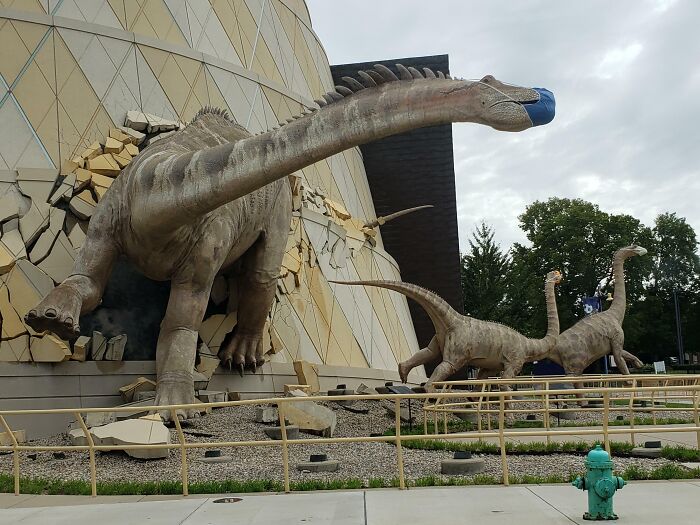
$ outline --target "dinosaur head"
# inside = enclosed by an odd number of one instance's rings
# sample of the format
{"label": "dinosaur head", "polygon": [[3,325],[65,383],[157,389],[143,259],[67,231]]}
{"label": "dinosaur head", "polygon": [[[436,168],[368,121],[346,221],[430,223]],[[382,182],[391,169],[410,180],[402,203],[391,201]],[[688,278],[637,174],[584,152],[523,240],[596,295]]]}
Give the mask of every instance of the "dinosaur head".
{"label": "dinosaur head", "polygon": [[563,276],[559,270],[555,270],[548,272],[546,276],[546,282],[552,282],[556,285],[560,284],[563,280]]}
{"label": "dinosaur head", "polygon": [[647,254],[647,250],[640,246],[632,244],[634,245],[627,246],[619,249],[617,253],[624,258],[628,258],[636,256],[642,256]]}
{"label": "dinosaur head", "polygon": [[504,83],[496,79],[492,75],[487,75],[479,81],[472,83],[468,90],[475,90],[477,103],[475,109],[478,121],[500,131],[521,131],[535,126],[547,124],[552,121],[555,115],[555,101],[553,93],[543,88],[524,88]]}

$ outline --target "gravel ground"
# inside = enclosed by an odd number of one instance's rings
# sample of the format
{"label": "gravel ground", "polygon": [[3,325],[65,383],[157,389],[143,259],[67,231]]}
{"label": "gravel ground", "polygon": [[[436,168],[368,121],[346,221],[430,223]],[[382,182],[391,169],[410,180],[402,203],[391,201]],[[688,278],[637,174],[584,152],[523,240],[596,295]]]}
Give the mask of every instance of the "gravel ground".
{"label": "gravel ground", "polygon": [[[397,476],[395,446],[383,443],[345,443],[341,444],[295,445],[290,447],[290,473],[292,481],[358,478],[365,480],[372,478],[392,479]],[[228,463],[203,463],[196,460],[204,456],[204,449],[188,450],[189,476],[190,482],[227,479],[244,480],[272,479],[281,481],[283,477],[281,447],[243,447],[223,450],[222,454],[231,455],[234,459]],[[184,429],[190,442],[205,442],[235,440],[268,440],[263,431],[265,426],[254,421],[255,409],[252,405],[219,409],[206,416],[195,420]],[[121,452],[97,453],[98,480],[160,481],[180,479],[180,452],[172,449],[167,459],[144,461],[131,458]],[[35,461],[23,456],[21,466],[22,476],[69,480],[89,480],[88,453],[67,453],[65,460],[54,459],[51,452],[39,452]],[[355,407],[369,409],[369,414],[355,414],[329,403],[338,415],[335,437],[364,436],[382,432],[393,425],[393,418],[379,402],[357,402]],[[545,456],[507,456],[511,476],[566,474],[583,471],[583,457],[565,453]],[[451,452],[414,450],[404,448],[404,462],[406,478],[413,479],[431,475],[440,476],[440,460],[452,457]],[[323,453],[341,462],[340,469],[334,473],[313,474],[296,470],[296,464],[307,460],[311,453]],[[672,462],[666,459],[614,458],[616,468],[623,470],[632,463],[643,469],[650,470]],[[500,456],[484,454],[485,474],[500,477],[501,473]],[[69,444],[68,439],[63,433],[53,437],[33,442],[46,445]],[[0,456],[0,472],[12,473],[12,455]],[[414,413],[420,422],[422,417],[420,409],[414,402]],[[174,429],[171,434],[172,442],[178,442]],[[301,434],[306,438],[314,436]]]}

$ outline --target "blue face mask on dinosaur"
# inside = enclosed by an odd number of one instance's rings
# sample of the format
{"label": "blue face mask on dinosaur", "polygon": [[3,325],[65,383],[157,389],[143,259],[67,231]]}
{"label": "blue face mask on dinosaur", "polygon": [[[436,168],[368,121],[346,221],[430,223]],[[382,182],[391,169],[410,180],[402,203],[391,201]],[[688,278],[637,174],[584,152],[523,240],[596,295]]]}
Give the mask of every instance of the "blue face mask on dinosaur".
{"label": "blue face mask on dinosaur", "polygon": [[531,88],[541,96],[538,101],[534,103],[525,103],[523,106],[535,127],[536,126],[547,124],[552,121],[555,115],[555,100],[552,92],[544,88]]}

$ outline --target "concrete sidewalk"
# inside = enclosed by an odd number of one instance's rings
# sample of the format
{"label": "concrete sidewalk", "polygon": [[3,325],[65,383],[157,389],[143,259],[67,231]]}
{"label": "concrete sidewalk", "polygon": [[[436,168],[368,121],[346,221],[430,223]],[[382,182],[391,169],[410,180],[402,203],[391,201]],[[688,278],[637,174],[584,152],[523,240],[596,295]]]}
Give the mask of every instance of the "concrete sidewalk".
{"label": "concrete sidewalk", "polygon": [[[152,497],[134,496],[97,498],[64,496],[26,496],[0,495],[0,524],[44,525],[49,524],[148,525],[279,525],[298,524],[369,525],[424,525],[429,522],[444,525],[471,523],[482,525],[558,525],[585,524],[582,515],[586,508],[586,494],[568,485],[530,485],[526,486],[418,488],[405,491],[394,489],[378,489],[369,491],[325,492],[266,495],[241,495],[241,501],[234,503],[215,503],[215,497]],[[687,482],[633,482],[616,495],[615,508],[621,523],[640,525],[654,525],[665,522],[683,524],[697,523],[700,515],[700,481]]]}
{"label": "concrete sidewalk", "polygon": [[[672,432],[654,432],[654,427],[647,425],[637,425],[634,429],[642,429],[646,431],[634,434],[636,444],[642,444],[646,441],[661,441],[662,446],[682,446],[690,448],[696,448],[698,441],[697,432],[693,430]],[[570,435],[551,435],[551,442],[576,442],[581,441],[591,443],[602,440],[603,436],[602,427],[587,426],[575,427],[559,427],[552,425],[551,430],[563,430],[574,433]],[[543,436],[513,436],[506,438],[507,441],[519,443],[543,442],[547,439]],[[623,442],[630,442],[630,433],[609,434],[610,441]],[[508,430],[508,432],[525,433],[529,431],[542,429],[518,428]],[[685,424],[663,425],[669,428],[676,428],[693,427],[693,425]],[[483,441],[498,444],[498,438],[482,438]],[[596,434],[576,434],[576,431],[587,431],[598,430]],[[628,426],[612,426],[608,428],[618,430],[631,428]],[[462,441],[466,442],[475,441],[476,438],[456,439],[452,441]]]}

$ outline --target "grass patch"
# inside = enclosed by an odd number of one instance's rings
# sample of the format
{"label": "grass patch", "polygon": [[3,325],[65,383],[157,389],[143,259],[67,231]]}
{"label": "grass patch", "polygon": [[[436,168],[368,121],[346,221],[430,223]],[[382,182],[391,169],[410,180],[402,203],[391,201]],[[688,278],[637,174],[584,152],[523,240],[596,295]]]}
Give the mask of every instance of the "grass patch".
{"label": "grass patch", "polygon": [[[267,480],[239,481],[233,480],[196,482],[189,485],[189,494],[245,493],[258,492],[283,492],[283,484],[277,481]],[[162,481],[160,482],[100,482],[97,487],[99,495],[161,495],[182,493],[181,482]],[[292,482],[290,488],[295,491],[340,490],[382,488],[392,488],[400,486],[398,479],[371,478],[365,481],[355,478],[328,481],[314,480]],[[83,481],[70,481],[21,478],[20,483],[20,491],[24,494],[90,495],[90,483]],[[700,468],[688,469],[672,463],[649,471],[633,465],[616,474],[629,481],[647,480],[700,479]],[[479,474],[472,477],[452,477],[446,478],[436,475],[430,475],[407,481],[408,486],[417,487],[485,485],[502,485],[502,479],[489,475]],[[570,472],[568,475],[556,474],[545,476],[527,475],[510,477],[510,484],[539,484],[570,483],[578,474]],[[14,492],[14,484],[12,476],[7,474],[0,474],[0,492]]]}

